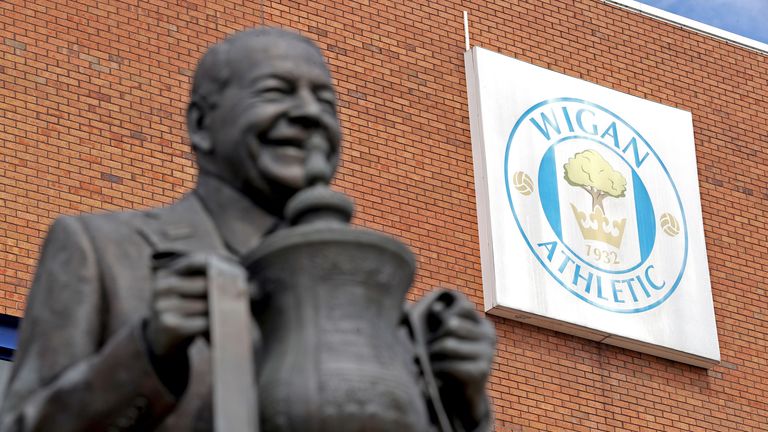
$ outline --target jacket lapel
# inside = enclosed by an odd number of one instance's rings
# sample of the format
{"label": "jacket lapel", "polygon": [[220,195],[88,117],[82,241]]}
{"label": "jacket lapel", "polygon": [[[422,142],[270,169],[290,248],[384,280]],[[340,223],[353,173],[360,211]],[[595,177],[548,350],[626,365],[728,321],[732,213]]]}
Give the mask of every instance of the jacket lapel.
{"label": "jacket lapel", "polygon": [[189,193],[180,201],[166,208],[153,209],[143,215],[136,227],[137,231],[149,244],[156,256],[182,255],[194,252],[201,252],[229,254],[211,219],[194,193]]}

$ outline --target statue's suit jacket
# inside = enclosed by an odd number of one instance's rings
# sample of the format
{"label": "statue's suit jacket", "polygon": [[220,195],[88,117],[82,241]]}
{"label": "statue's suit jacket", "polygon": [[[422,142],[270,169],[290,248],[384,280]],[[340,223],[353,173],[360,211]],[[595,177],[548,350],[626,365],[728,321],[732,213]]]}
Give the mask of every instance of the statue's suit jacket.
{"label": "statue's suit jacket", "polygon": [[193,192],[171,207],[142,212],[132,212],[59,218],[53,225],[47,237],[28,302],[26,316],[22,324],[20,341],[0,420],[1,432],[43,431],[48,432],[123,431],[146,431],[179,432],[211,430],[210,355],[207,343],[199,337],[190,348],[191,378],[186,391],[180,401],[163,385],[151,365],[142,335],[142,324],[148,313],[151,295],[152,255],[156,252],[211,252],[227,254],[227,250],[212,221]]}
{"label": "statue's suit jacket", "polygon": [[[46,239],[30,295],[14,365],[0,417],[0,432],[110,432],[125,431],[148,432],[212,432],[210,350],[204,338],[198,338],[190,348],[190,381],[182,397],[178,400],[161,381],[151,364],[142,333],[142,326],[149,312],[151,296],[153,255],[157,253],[185,253],[204,252],[231,255],[212,220],[194,191],[173,206],[148,211],[62,217],[53,224]],[[423,301],[409,312],[412,327],[420,326],[430,302]],[[488,414],[477,431],[489,430],[490,418]]]}

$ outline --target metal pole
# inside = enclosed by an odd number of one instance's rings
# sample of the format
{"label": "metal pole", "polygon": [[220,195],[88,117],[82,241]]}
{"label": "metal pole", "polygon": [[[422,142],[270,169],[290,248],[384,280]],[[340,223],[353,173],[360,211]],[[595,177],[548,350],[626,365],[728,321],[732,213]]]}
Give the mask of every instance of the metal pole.
{"label": "metal pole", "polygon": [[468,11],[463,11],[464,24],[465,38],[465,50],[468,51],[470,50],[470,37],[469,30],[468,15]]}

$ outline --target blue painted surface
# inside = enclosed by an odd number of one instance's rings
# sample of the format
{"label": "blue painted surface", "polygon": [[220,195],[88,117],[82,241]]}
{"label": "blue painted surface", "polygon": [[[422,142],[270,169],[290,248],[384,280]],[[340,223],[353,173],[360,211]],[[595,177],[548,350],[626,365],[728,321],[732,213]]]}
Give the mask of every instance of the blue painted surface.
{"label": "blue painted surface", "polygon": [[6,348],[10,349],[15,350],[17,346],[17,329],[13,328],[4,327],[0,327],[0,347]]}
{"label": "blue painted surface", "polygon": [[632,174],[636,217],[641,258],[641,262],[645,262],[652,252],[656,234],[656,224],[654,211],[651,202],[650,197],[643,183],[635,171],[633,170]]}
{"label": "blue painted surface", "polygon": [[[0,351],[7,353],[15,351],[17,347],[18,337],[18,330],[20,318],[7,315],[0,315]],[[0,355],[0,359],[5,356]]]}
{"label": "blue painted surface", "polygon": [[547,219],[558,238],[562,241],[562,229],[560,207],[558,191],[558,175],[555,157],[555,146],[551,146],[541,161],[538,180],[540,199]]}

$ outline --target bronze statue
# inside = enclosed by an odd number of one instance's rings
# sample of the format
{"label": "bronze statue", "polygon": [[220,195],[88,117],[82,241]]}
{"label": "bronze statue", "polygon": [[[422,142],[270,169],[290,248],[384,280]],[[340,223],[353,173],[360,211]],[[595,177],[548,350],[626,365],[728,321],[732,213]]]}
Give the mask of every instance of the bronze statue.
{"label": "bronze statue", "polygon": [[490,429],[490,413],[485,388],[493,353],[494,329],[462,295],[440,291],[407,308],[402,301],[415,268],[409,250],[391,238],[346,226],[352,208],[324,186],[337,165],[341,136],[332,81],[319,49],[309,39],[285,30],[264,28],[237,33],[209,49],[196,69],[188,112],[188,130],[200,170],[197,187],[173,206],[146,211],[59,218],[52,226],[45,243],[22,326],[20,344],[0,421],[0,432],[45,431],[213,431],[209,302],[213,268],[229,268],[250,276],[260,426],[263,431],[484,431]]}

